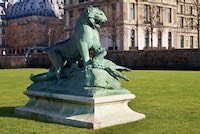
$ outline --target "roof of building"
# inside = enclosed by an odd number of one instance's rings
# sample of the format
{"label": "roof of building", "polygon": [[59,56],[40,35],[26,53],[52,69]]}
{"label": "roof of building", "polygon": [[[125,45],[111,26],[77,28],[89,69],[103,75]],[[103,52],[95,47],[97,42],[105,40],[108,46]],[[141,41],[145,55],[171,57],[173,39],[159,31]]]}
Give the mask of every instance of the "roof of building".
{"label": "roof of building", "polygon": [[55,13],[54,13],[50,4],[48,1],[49,0],[25,0],[22,2],[18,2],[13,5],[10,5],[7,10],[6,18],[9,19],[22,18],[20,17],[31,16],[35,15],[38,16],[44,16],[55,17]]}

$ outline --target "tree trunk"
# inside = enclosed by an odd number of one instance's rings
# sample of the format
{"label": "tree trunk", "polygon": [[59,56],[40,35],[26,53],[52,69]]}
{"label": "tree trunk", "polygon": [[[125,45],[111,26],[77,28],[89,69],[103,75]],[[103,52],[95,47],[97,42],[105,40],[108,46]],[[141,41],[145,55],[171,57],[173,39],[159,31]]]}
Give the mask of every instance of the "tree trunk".
{"label": "tree trunk", "polygon": [[151,48],[153,48],[153,28],[151,28]]}
{"label": "tree trunk", "polygon": [[199,6],[199,1],[198,0],[196,1],[197,3],[197,20],[198,18],[197,23],[197,31],[198,31],[197,36],[198,40],[197,38],[198,42],[198,49],[200,49],[200,19],[199,21],[200,17]]}
{"label": "tree trunk", "polygon": [[199,19],[198,21],[198,36],[197,34],[198,42],[198,49],[200,49],[200,30],[199,25],[200,27],[199,23],[200,25]]}
{"label": "tree trunk", "polygon": [[113,46],[113,50],[115,50],[116,44],[116,42],[114,38],[112,41]]}
{"label": "tree trunk", "polygon": [[198,42],[198,49],[200,49],[200,22],[199,18],[200,20],[199,8],[197,12],[198,12],[198,18],[197,16],[198,20],[197,27],[198,34],[197,32],[197,36],[198,40],[197,38]]}

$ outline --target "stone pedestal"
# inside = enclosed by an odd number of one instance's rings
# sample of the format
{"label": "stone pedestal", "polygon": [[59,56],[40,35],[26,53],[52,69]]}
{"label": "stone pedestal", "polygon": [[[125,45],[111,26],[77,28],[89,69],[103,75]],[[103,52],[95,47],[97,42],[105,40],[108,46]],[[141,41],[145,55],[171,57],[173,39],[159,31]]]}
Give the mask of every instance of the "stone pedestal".
{"label": "stone pedestal", "polygon": [[74,126],[81,127],[96,129],[119,124],[136,121],[145,118],[145,115],[140,113],[135,112],[130,109],[127,104],[129,101],[135,98],[135,95],[131,94],[125,94],[109,96],[97,97],[85,97],[69,95],[56,94],[40,92],[30,91],[26,90],[24,93],[30,98],[29,102],[24,106],[16,108],[14,112],[17,114],[24,116],[38,119],[46,121]]}

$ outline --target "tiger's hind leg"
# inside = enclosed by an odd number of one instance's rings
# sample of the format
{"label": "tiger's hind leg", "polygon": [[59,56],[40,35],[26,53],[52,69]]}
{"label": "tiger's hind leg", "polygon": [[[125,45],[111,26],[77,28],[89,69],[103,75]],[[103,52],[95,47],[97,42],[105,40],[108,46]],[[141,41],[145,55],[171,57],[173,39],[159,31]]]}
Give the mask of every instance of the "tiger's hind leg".
{"label": "tiger's hind leg", "polygon": [[49,57],[52,64],[55,68],[55,70],[56,76],[58,81],[61,80],[61,76],[62,70],[64,63],[62,56],[58,53],[56,52],[49,52]]}

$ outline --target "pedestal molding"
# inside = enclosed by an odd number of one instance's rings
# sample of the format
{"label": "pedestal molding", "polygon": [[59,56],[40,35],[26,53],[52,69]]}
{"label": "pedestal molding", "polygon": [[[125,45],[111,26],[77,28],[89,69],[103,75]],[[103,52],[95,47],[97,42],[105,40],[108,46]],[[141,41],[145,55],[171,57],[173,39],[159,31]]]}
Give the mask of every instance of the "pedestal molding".
{"label": "pedestal molding", "polygon": [[114,125],[116,125],[136,121],[145,118],[145,114],[138,113],[129,108],[128,103],[131,100],[135,98],[135,94],[125,94],[109,96],[97,97],[86,97],[69,95],[55,94],[45,93],[30,91],[23,92],[30,98],[29,102],[25,106],[19,107],[14,110],[14,113],[24,116],[38,119],[51,122],[68,125],[79,127],[83,127],[88,128],[97,129]]}

